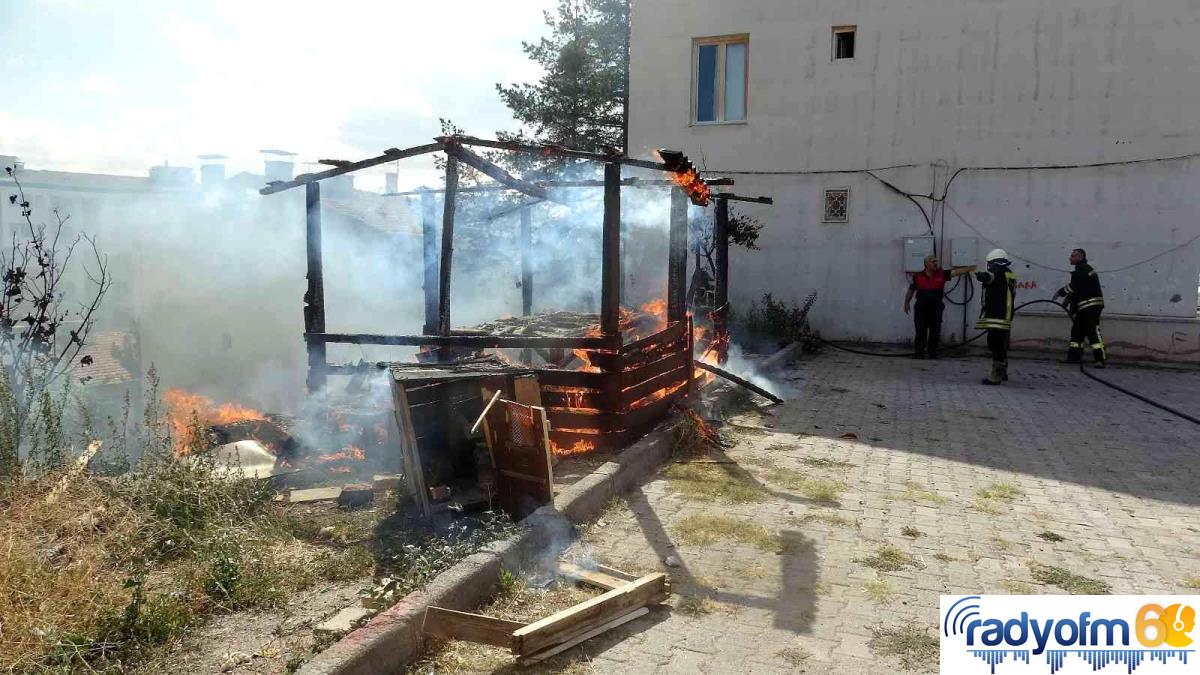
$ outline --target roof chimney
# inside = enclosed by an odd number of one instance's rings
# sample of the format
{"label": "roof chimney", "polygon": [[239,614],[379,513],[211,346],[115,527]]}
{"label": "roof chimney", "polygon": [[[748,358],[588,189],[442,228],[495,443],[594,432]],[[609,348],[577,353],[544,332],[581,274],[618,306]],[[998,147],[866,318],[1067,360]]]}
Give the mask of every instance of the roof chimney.
{"label": "roof chimney", "polygon": [[393,193],[398,192],[398,172],[387,172],[385,175],[385,193]]}
{"label": "roof chimney", "polygon": [[226,156],[218,154],[208,154],[197,156],[201,161],[201,166],[200,171],[202,188],[207,191],[212,190],[219,189],[224,182],[225,176],[225,167],[224,162]]}
{"label": "roof chimney", "polygon": [[291,181],[294,176],[294,159],[295,153],[276,149],[265,149],[260,151],[266,156],[264,160],[264,172],[266,182],[281,181]]}

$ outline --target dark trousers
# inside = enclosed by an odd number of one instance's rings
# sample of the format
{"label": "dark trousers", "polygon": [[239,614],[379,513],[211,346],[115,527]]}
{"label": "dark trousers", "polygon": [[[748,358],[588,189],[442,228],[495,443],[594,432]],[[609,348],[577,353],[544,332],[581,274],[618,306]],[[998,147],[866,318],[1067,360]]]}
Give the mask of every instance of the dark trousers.
{"label": "dark trousers", "polygon": [[936,356],[939,347],[942,318],[944,306],[941,302],[925,304],[918,303],[915,308],[914,315],[915,334],[914,343],[914,351],[917,356]]}
{"label": "dark trousers", "polygon": [[1010,331],[998,329],[987,329],[987,344],[994,363],[1007,363],[1007,354],[1009,345]]}
{"label": "dark trousers", "polygon": [[1076,312],[1073,316],[1071,334],[1068,353],[1068,360],[1075,361],[1080,360],[1085,347],[1091,347],[1095,362],[1100,363],[1106,360],[1105,346],[1099,330],[1099,325],[1102,311],[1101,307],[1090,307]]}

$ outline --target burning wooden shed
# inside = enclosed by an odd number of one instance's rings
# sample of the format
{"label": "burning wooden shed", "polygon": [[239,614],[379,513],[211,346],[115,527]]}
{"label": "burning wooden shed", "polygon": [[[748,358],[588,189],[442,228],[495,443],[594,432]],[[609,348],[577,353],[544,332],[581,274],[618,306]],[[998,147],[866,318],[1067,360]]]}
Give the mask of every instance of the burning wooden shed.
{"label": "burning wooden shed", "polygon": [[[424,363],[417,371],[411,364],[376,364],[390,369],[397,386],[397,409],[408,421],[415,445],[423,415],[414,406],[433,405],[441,418],[479,407],[484,400],[483,390],[499,388],[496,377],[511,390],[514,381],[531,375],[537,379],[537,407],[545,410],[549,438],[555,454],[619,449],[637,439],[667,415],[672,404],[689,394],[695,383],[693,326],[686,308],[687,206],[733,197],[711,194],[709,185],[732,185],[731,179],[704,180],[682,154],[666,152],[656,161],[460,136],[445,136],[429,144],[403,150],[391,149],[379,156],[357,162],[323,161],[334,168],[283,182],[273,182],[259,192],[267,195],[302,186],[306,189],[308,271],[304,310],[309,392],[323,389],[330,375],[361,373],[362,365],[329,364],[326,351],[327,344],[418,346]],[[529,269],[530,217],[527,201],[521,213],[523,316],[471,329],[452,328],[450,282],[454,256],[456,196],[460,161],[493,179],[499,185],[464,188],[513,190],[536,200],[555,201],[555,191],[566,187],[603,189],[600,308],[599,315],[560,313],[552,321],[531,312],[533,287]],[[384,335],[329,332],[326,326],[321,241],[321,181],[364,168],[435,152],[446,153],[444,203],[439,231],[430,191],[422,191],[425,324],[421,335]],[[649,330],[631,330],[639,318],[621,304],[621,196],[623,187],[654,187],[671,189],[669,244],[665,321]],[[530,182],[515,176],[473,151],[473,146],[602,163],[604,180]],[[469,374],[458,361],[498,349],[520,350],[524,362],[499,371]],[[663,181],[622,176],[625,166],[667,173]],[[413,396],[434,396],[438,396],[414,403]],[[570,356],[577,357],[573,367],[564,367]],[[413,447],[405,455],[422,456]],[[715,338],[722,344],[723,325]]]}

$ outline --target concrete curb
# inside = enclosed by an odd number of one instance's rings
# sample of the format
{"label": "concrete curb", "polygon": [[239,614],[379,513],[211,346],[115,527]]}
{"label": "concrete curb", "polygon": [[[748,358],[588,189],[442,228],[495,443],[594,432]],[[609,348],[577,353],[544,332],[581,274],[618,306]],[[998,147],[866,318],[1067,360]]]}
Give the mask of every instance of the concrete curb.
{"label": "concrete curb", "polygon": [[670,457],[672,431],[679,420],[669,420],[619,454],[558,494],[553,505],[543,507],[525,519],[518,534],[490,545],[486,551],[471,555],[437,576],[426,588],[412,593],[310,660],[298,671],[299,675],[372,675],[382,673],[400,673],[420,655],[423,644],[421,626],[426,608],[432,605],[463,611],[470,611],[494,593],[502,569],[518,570],[542,556],[557,556],[570,542],[574,523],[589,521],[601,512],[612,497],[636,485]]}

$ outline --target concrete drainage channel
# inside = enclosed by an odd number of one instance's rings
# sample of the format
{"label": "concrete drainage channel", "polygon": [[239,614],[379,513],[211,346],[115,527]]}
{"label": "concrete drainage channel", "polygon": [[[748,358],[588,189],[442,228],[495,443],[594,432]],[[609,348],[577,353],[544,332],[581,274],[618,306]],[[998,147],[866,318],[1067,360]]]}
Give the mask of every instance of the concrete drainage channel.
{"label": "concrete drainage channel", "polygon": [[[421,630],[424,613],[430,605],[462,611],[471,611],[495,593],[501,569],[520,570],[539,560],[553,560],[571,542],[574,524],[587,522],[599,515],[611,498],[624,492],[648,477],[671,456],[672,430],[681,420],[677,418],[668,421],[620,453],[614,461],[607,462],[558,494],[553,505],[543,507],[525,519],[518,534],[490,545],[485,551],[471,555],[436,577],[426,588],[412,593],[310,660],[298,671],[300,675],[372,675],[382,673],[399,673],[420,656],[424,642]],[[709,404],[717,408],[736,388],[722,384],[712,395]],[[763,362],[767,370],[781,365],[793,353],[787,347]]]}

